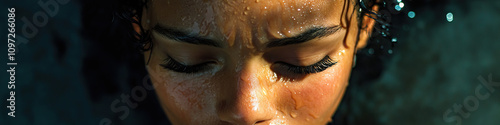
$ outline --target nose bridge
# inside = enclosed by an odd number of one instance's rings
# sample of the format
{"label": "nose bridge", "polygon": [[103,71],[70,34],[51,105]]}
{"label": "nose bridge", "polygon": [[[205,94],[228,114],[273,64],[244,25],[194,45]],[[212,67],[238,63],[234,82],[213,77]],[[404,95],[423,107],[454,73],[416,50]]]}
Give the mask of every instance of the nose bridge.
{"label": "nose bridge", "polygon": [[245,66],[240,72],[238,76],[239,76],[237,83],[237,90],[235,104],[236,108],[240,110],[248,110],[257,111],[258,107],[261,104],[258,102],[262,101],[263,98],[258,98],[262,96],[258,93],[261,88],[259,81],[256,76],[255,71],[251,71],[257,69],[250,67],[252,66]]}
{"label": "nose bridge", "polygon": [[227,94],[232,95],[218,103],[224,105],[219,107],[219,115],[221,120],[232,123],[241,124],[253,124],[269,120],[268,110],[269,106],[268,99],[261,93],[262,87],[259,80],[257,76],[258,69],[249,61],[245,61],[248,63],[243,64],[240,70],[236,72],[237,78],[231,83],[224,83],[227,84],[237,84],[231,88],[235,90],[229,90]]}

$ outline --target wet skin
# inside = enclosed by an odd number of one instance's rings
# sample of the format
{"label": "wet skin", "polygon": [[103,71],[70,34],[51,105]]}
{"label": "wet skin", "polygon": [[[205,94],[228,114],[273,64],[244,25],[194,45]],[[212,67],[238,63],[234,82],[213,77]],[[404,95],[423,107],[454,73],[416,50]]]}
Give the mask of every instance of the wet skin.
{"label": "wet skin", "polygon": [[[144,60],[149,62],[146,66],[162,106],[170,121],[174,124],[326,124],[331,118],[341,100],[349,79],[354,54],[356,50],[364,45],[374,21],[366,19],[363,23],[367,28],[360,31],[360,37],[357,47],[356,42],[359,29],[353,1],[333,0],[223,0],[155,0],[149,2],[148,8],[144,10],[142,26],[152,32],[152,41],[154,48],[150,51],[144,52]],[[324,68],[305,72],[301,70],[290,70],[289,66],[309,66],[311,65]],[[314,65],[322,61],[323,66]],[[324,61],[328,57],[330,61]]]}

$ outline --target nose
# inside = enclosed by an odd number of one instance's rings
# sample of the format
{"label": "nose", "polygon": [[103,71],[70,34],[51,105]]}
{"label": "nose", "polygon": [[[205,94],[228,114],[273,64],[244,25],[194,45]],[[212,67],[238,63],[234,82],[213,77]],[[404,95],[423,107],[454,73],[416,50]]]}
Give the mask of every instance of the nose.
{"label": "nose", "polygon": [[272,118],[273,109],[270,104],[270,98],[265,94],[264,88],[261,83],[261,81],[257,77],[256,71],[258,70],[251,67],[252,66],[247,66],[238,72],[237,78],[228,83],[223,83],[228,86],[232,86],[221,90],[223,95],[226,95],[224,99],[218,101],[218,112],[219,118],[223,121],[234,124],[252,125],[254,124],[265,123]]}

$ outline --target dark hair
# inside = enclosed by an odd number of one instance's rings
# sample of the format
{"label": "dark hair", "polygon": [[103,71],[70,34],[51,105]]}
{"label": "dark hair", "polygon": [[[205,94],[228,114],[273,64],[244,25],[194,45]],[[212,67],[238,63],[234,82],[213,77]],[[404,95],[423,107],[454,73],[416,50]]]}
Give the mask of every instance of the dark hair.
{"label": "dark hair", "polygon": [[[122,0],[124,1],[119,1],[117,5],[112,8],[116,11],[114,11],[114,16],[116,17],[127,24],[129,24],[124,27],[129,30],[127,36],[133,39],[134,43],[132,43],[136,48],[142,51],[146,51],[152,49],[152,44],[149,44],[151,46],[146,46],[144,45],[148,45],[149,42],[151,42],[151,38],[149,37],[150,33],[150,31],[145,30],[143,26],[141,25],[142,21],[142,15],[144,8],[148,8],[147,3],[148,0]],[[134,25],[138,25],[140,29],[140,33],[136,32],[133,26]]]}

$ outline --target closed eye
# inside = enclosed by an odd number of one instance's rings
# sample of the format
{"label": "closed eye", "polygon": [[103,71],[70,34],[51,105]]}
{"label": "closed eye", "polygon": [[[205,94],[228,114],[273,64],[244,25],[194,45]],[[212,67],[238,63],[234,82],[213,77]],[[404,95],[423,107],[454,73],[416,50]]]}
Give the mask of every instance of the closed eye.
{"label": "closed eye", "polygon": [[318,62],[308,66],[298,66],[283,62],[276,62],[276,65],[273,66],[273,69],[276,69],[282,72],[284,71],[296,74],[309,74],[321,72],[332,66],[336,64],[337,62],[332,60],[329,56],[325,56],[323,59]]}
{"label": "closed eye", "polygon": [[194,65],[186,65],[179,62],[168,56],[160,65],[161,66],[166,69],[181,73],[195,73],[208,70],[210,67],[209,65],[214,63],[216,62],[207,62]]}

